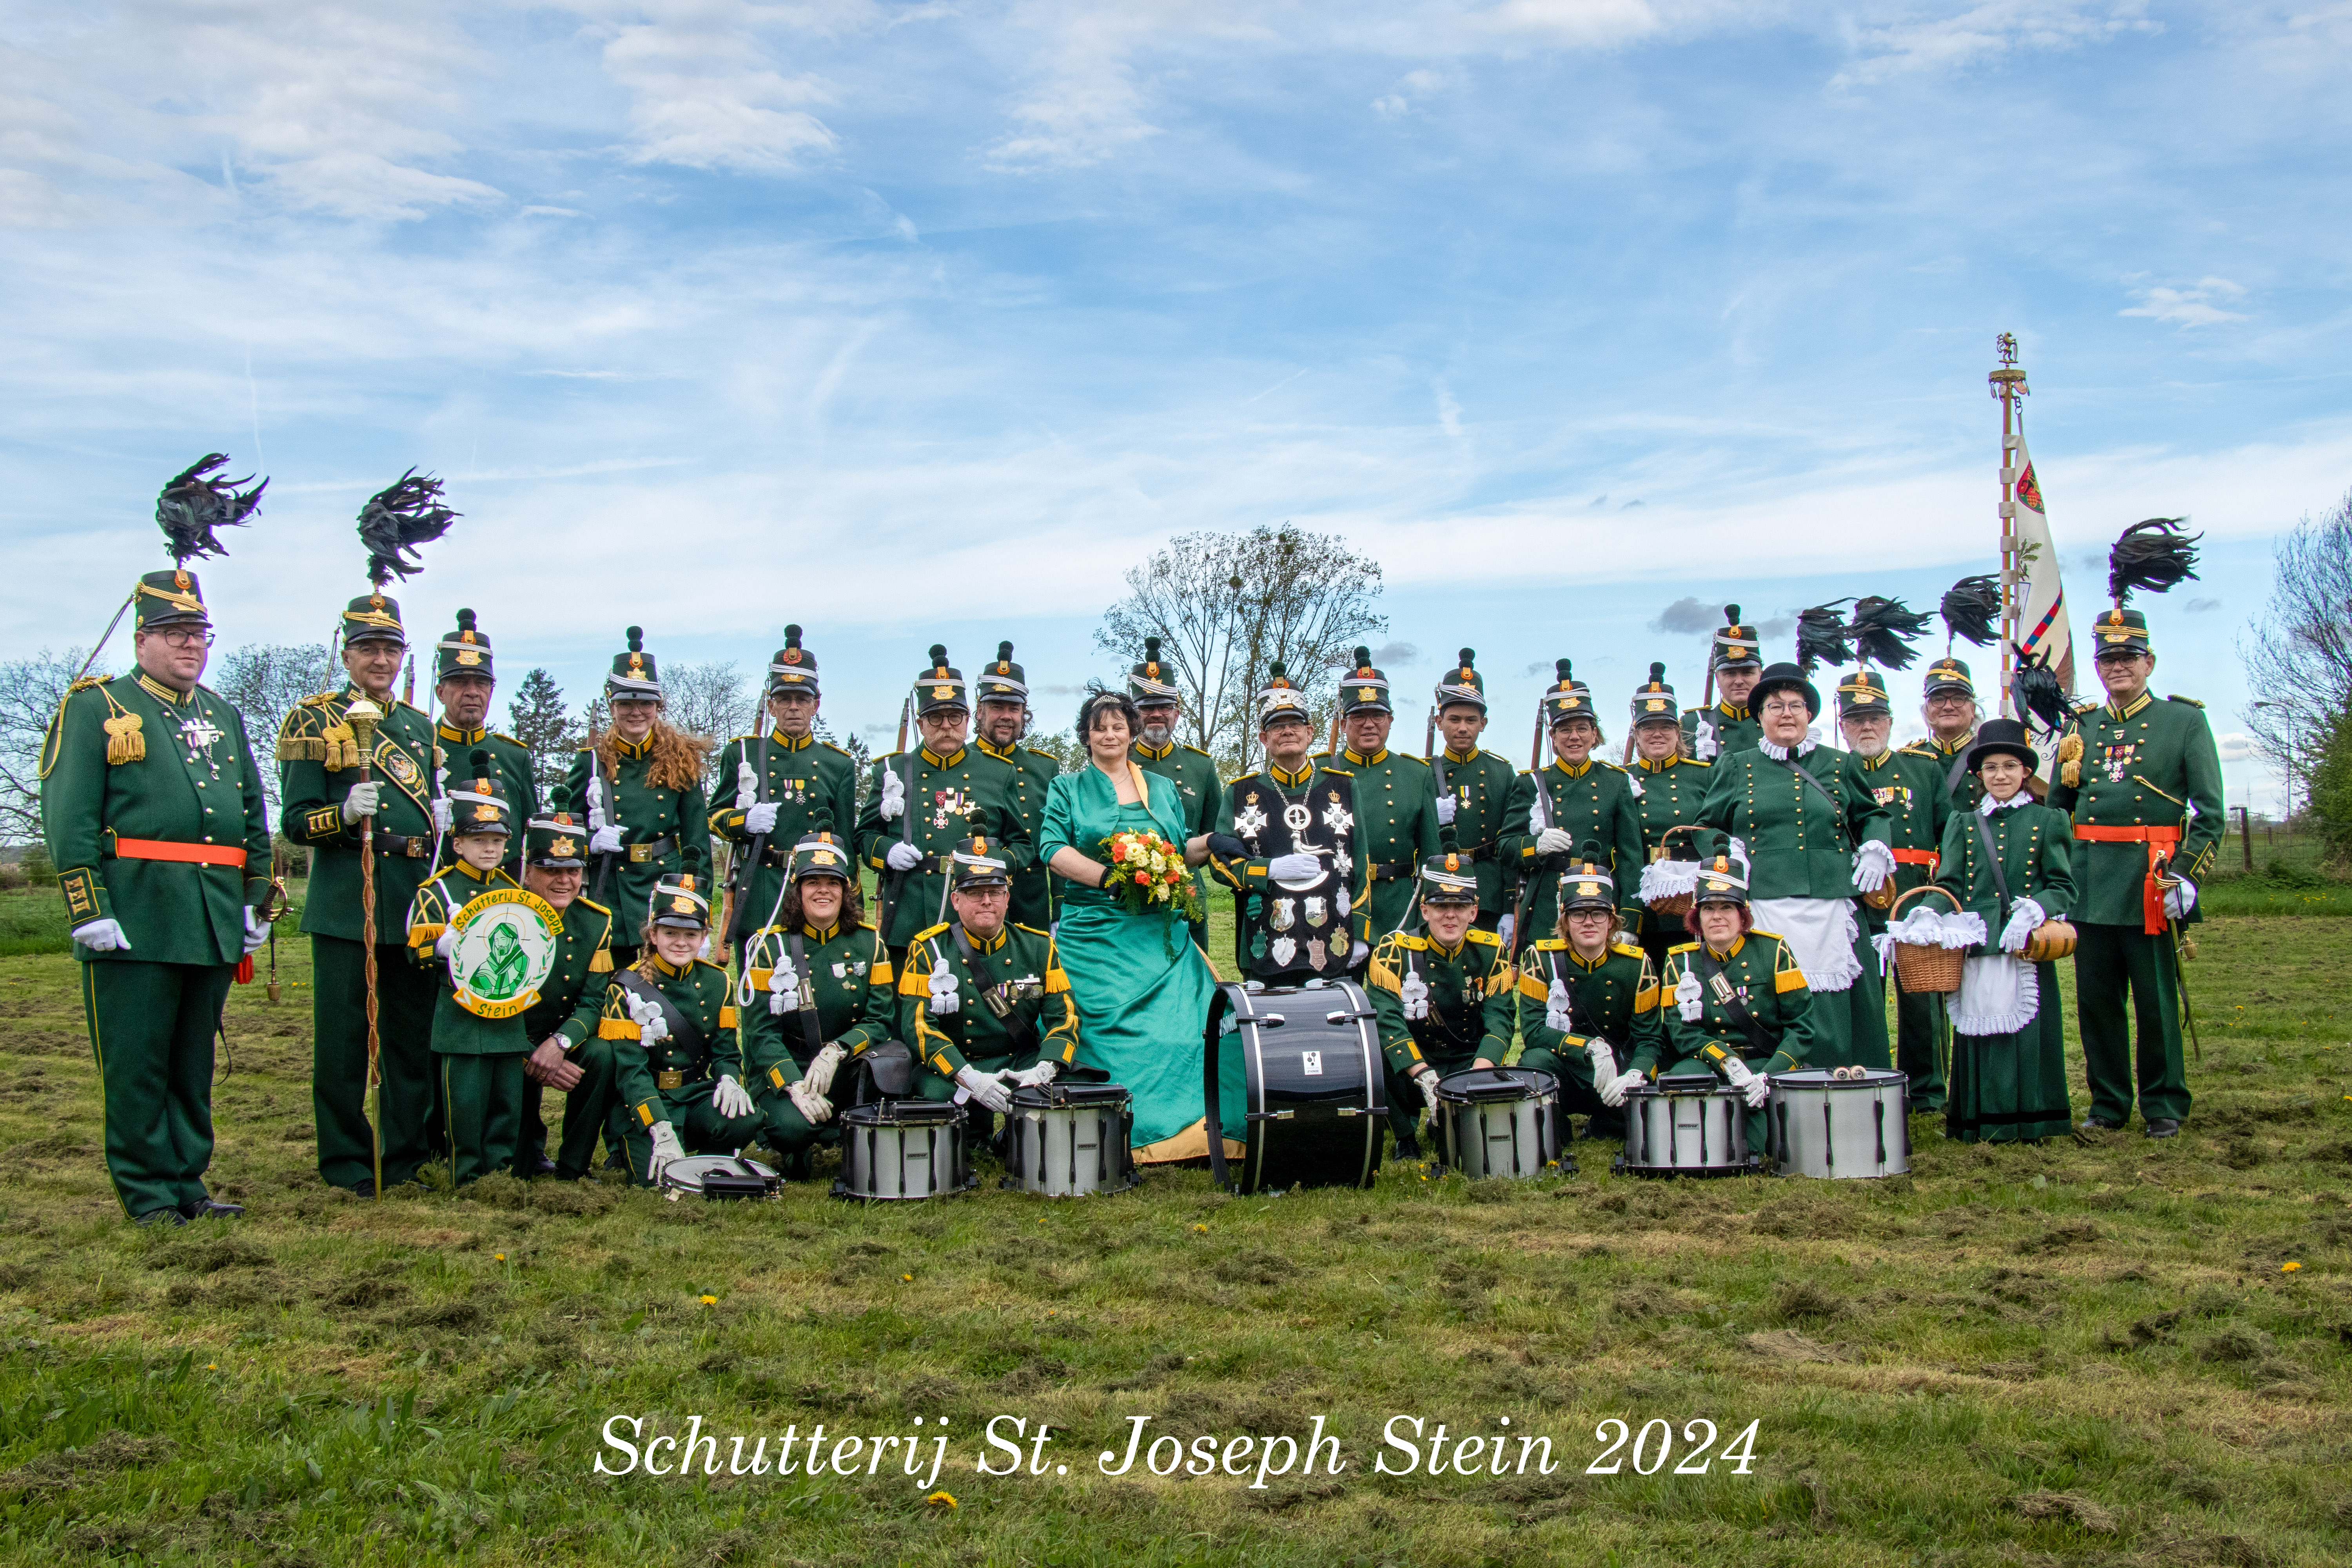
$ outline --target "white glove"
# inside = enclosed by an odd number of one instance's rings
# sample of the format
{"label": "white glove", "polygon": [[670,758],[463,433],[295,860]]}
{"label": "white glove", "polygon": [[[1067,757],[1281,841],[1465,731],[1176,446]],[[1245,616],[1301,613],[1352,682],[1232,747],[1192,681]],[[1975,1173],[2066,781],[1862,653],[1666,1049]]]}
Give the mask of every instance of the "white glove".
{"label": "white glove", "polygon": [[1702,1018],[1705,1009],[1702,988],[1694,969],[1685,967],[1675,990],[1675,999],[1683,1020],[1687,1023],[1696,1023]]}
{"label": "white glove", "polygon": [[1050,1058],[1041,1060],[1029,1068],[1002,1075],[1006,1082],[1019,1087],[1042,1088],[1051,1083],[1057,1075],[1060,1063]]}
{"label": "white glove", "polygon": [[1857,891],[1865,894],[1878,891],[1895,873],[1895,864],[1892,851],[1886,845],[1875,840],[1867,840],[1858,848],[1853,857],[1853,880]]}
{"label": "white glove", "polygon": [[1629,772],[1625,775],[1633,795],[1637,800],[1643,797],[1644,788],[1639,777],[1635,776]]}
{"label": "white glove", "polygon": [[669,1037],[669,1028],[662,1008],[655,1002],[641,999],[634,994],[625,992],[625,1001],[633,1019],[640,1026],[640,1043],[648,1046]]}
{"label": "white glove", "polygon": [[1643,1085],[1648,1081],[1645,1074],[1637,1068],[1613,1077],[1601,1086],[1599,1092],[1604,1105],[1613,1109],[1622,1105],[1630,1091]]}
{"label": "white glove", "polygon": [[347,824],[356,823],[362,817],[373,816],[378,809],[378,794],[381,788],[381,782],[371,780],[353,784],[341,804],[340,811],[342,821]]}
{"label": "white glove", "polygon": [[960,1010],[959,979],[951,971],[943,967],[932,971],[929,978],[929,1009],[934,1016],[956,1013]]}
{"label": "white glove", "polygon": [[129,951],[131,946],[121,926],[114,919],[107,918],[87,923],[73,930],[72,934],[75,941],[94,952]]}
{"label": "white glove", "polygon": [[1371,949],[1365,942],[1358,941],[1352,944],[1349,960],[1349,967],[1360,967],[1370,956]]}
{"label": "white glove", "polygon": [[248,954],[256,951],[268,942],[271,928],[270,924],[260,921],[253,908],[248,906],[244,910],[245,927],[244,952]]}
{"label": "white glove", "polygon": [[1554,973],[1548,989],[1546,999],[1547,1007],[1546,1026],[1563,1033],[1572,1028],[1572,998],[1562,979]]}
{"label": "white glove", "polygon": [[1692,747],[1692,754],[1696,759],[1712,761],[1718,753],[1718,746],[1713,725],[1700,724],[1696,727]]}
{"label": "white glove", "polygon": [[1618,1075],[1612,1045],[1604,1038],[1594,1037],[1587,1041],[1585,1050],[1592,1068],[1594,1084],[1605,1083]]}
{"label": "white glove", "polygon": [[596,827],[592,833],[588,847],[591,854],[602,854],[617,853],[623,848],[622,830],[618,826],[608,826]]}
{"label": "white glove", "polygon": [[787,1084],[785,1092],[795,1109],[812,1126],[820,1124],[833,1115],[833,1106],[821,1091],[811,1088],[807,1080],[803,1079]]}
{"label": "white glove", "polygon": [[992,1111],[1002,1112],[1009,1110],[1011,1102],[1008,1090],[998,1077],[966,1066],[958,1069],[953,1078],[970,1098]]}
{"label": "white glove", "polygon": [[601,792],[593,787],[593,782],[589,790],[588,811],[588,825],[592,834],[607,826]]}
{"label": "white glove", "polygon": [[902,815],[906,807],[906,793],[904,782],[898,774],[886,768],[883,772],[878,814],[883,821],[893,821]]}
{"label": "white glove", "polygon": [[1501,947],[1507,954],[1513,951],[1512,945],[1516,926],[1516,917],[1513,912],[1506,911],[1499,916],[1496,930]]}
{"label": "white glove", "polygon": [[777,964],[772,972],[769,983],[768,1008],[772,1016],[780,1016],[786,1012],[798,1010],[800,1004],[800,988],[797,973],[788,958],[780,956]]}
{"label": "white glove", "polygon": [[1404,1018],[1414,1021],[1426,1019],[1429,1010],[1429,988],[1418,972],[1408,970],[1399,990]]}
{"label": "white glove", "polygon": [[814,1096],[828,1096],[840,1063],[846,1058],[847,1053],[842,1046],[836,1043],[824,1046],[816,1054],[808,1066],[802,1080]]}
{"label": "white glove", "polygon": [[919,864],[923,857],[922,851],[909,842],[901,841],[891,845],[886,854],[886,864],[890,869],[902,872],[911,870]]}
{"label": "white glove", "polygon": [[1303,881],[1321,875],[1323,863],[1319,856],[1304,853],[1290,853],[1273,858],[1268,864],[1268,877],[1278,881]]}
{"label": "white glove", "polygon": [[1458,798],[1450,792],[1438,795],[1436,802],[1436,817],[1440,826],[1449,826],[1454,823],[1458,807]]}
{"label": "white glove", "polygon": [[1770,1083],[1767,1078],[1753,1071],[1738,1057],[1728,1057],[1723,1064],[1724,1075],[1732,1087],[1742,1091],[1750,1109],[1761,1108],[1769,1096]]}
{"label": "white glove", "polygon": [[714,934],[707,931],[698,951],[698,956],[705,961],[712,960]]}
{"label": "white glove", "polygon": [[2168,916],[2175,920],[2185,919],[2194,908],[2197,900],[2197,889],[2195,884],[2184,879],[2176,886],[2168,888],[2164,892],[2164,908]]}
{"label": "white glove", "polygon": [[685,1152],[670,1122],[664,1121],[654,1124],[650,1131],[652,1148],[646,1175],[648,1182],[658,1181],[661,1171],[667,1163],[685,1157]]}
{"label": "white glove", "polygon": [[453,826],[454,817],[452,803],[446,795],[434,797],[430,802],[433,825],[437,833],[448,833]]}
{"label": "white glove", "polygon": [[1423,1071],[1415,1075],[1413,1080],[1419,1088],[1426,1108],[1434,1117],[1439,1108],[1438,1089],[1440,1075],[1433,1068],[1424,1067]]}
{"label": "white glove", "polygon": [[771,834],[774,827],[779,807],[776,802],[761,802],[747,807],[745,817],[745,830],[753,837]]}
{"label": "white glove", "polygon": [[734,1077],[721,1074],[717,1080],[710,1103],[721,1115],[731,1120],[750,1115],[755,1110],[752,1098]]}
{"label": "white glove", "polygon": [[2033,899],[2024,899],[2017,901],[2012,910],[2012,913],[2001,934],[1999,944],[2001,951],[2015,953],[2024,950],[2032,933],[2047,918],[2042,907]]}
{"label": "white glove", "polygon": [[434,950],[436,957],[446,959],[454,950],[458,941],[458,933],[453,929],[445,929],[436,941]]}
{"label": "white glove", "polygon": [[1574,847],[1573,838],[1567,831],[1557,827],[1545,827],[1537,834],[1537,850],[1538,855],[1572,854]]}

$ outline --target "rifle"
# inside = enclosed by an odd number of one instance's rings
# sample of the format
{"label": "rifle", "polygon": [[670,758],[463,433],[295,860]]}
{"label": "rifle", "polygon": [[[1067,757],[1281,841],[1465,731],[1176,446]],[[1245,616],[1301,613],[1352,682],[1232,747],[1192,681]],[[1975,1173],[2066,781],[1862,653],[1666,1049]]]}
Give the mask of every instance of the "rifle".
{"label": "rifle", "polygon": [[[1549,858],[1538,853],[1532,858],[1528,873],[1522,877],[1512,911],[1512,944],[1515,949],[1522,947],[1526,939],[1525,925],[1537,877],[1544,873],[1549,864]],[[1532,832],[1538,833],[1552,826],[1548,790],[1539,769],[1533,773],[1538,801],[1529,826]]]}
{"label": "rifle", "polygon": [[[886,868],[877,930],[887,945],[892,928],[892,921],[906,876],[906,872]],[[901,816],[901,842],[911,845],[913,800],[911,792],[913,758],[907,759],[902,784],[906,788]],[[904,756],[908,722],[912,709],[911,691],[902,706],[898,732],[898,751]],[[887,761],[880,771],[887,773]]]}
{"label": "rifle", "polygon": [[[739,946],[746,905],[756,869],[764,858],[769,834],[754,834],[745,853],[731,869],[729,894],[730,908],[723,936],[727,946]],[[752,792],[753,805],[766,803],[768,784],[767,770],[772,724],[763,703],[757,742],[758,759]],[[745,764],[739,756],[737,798],[740,804]]]}
{"label": "rifle", "polygon": [[[2184,1026],[2189,1036],[2197,1060],[2201,1063],[2201,1042],[2198,1037],[2183,960],[2196,956],[2195,942],[2186,934],[2179,919],[2168,916],[2168,927],[2173,941],[2176,976]],[[2159,858],[2154,871],[2160,889],[2168,889],[2179,884],[2180,879],[2168,875],[2169,855]]]}
{"label": "rifle", "polygon": [[[614,781],[617,772],[617,761],[610,775],[600,772],[597,765],[596,749],[592,741],[591,749],[591,790],[601,789],[603,799],[602,816],[605,826],[617,827],[617,800]],[[592,898],[600,904],[605,901],[607,886],[618,851],[600,852]]]}
{"label": "rifle", "polygon": [[[362,878],[366,1071],[363,1107],[372,1128],[375,1201],[383,1199],[379,998],[373,816],[372,813],[361,818],[362,847]],[[357,747],[358,784],[369,783],[375,728],[383,715],[364,694],[346,710],[346,721],[353,731]]]}
{"label": "rifle", "polygon": [[[437,688],[436,681],[427,710],[429,733],[431,738],[427,764],[430,774],[428,796],[436,806],[446,800],[446,774],[447,771],[441,742]],[[434,812],[435,839],[432,861],[427,875],[440,868],[444,840],[439,810]],[[413,689],[415,661],[413,654],[407,663]]]}

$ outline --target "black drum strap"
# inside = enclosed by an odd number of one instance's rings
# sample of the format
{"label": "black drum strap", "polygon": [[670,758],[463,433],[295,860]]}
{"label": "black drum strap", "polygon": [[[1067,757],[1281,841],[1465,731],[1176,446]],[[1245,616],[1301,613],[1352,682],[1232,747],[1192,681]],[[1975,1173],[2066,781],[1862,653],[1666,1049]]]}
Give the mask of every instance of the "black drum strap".
{"label": "black drum strap", "polygon": [[[1019,1011],[1022,1004],[1006,999],[1010,1009],[1002,1018],[1010,1056],[1018,1057],[1025,1055],[1034,1048],[1037,1037],[1034,1020]],[[960,922],[950,926],[954,941],[971,975],[976,992],[980,989],[983,972],[981,966],[981,957]]]}
{"label": "black drum strap", "polygon": [[803,1001],[800,1010],[803,1038],[811,1058],[822,1049],[820,1019],[816,1000],[814,974],[807,963],[802,932],[796,929],[789,937],[790,956],[801,983]]}
{"label": "black drum strap", "polygon": [[[1778,1041],[1748,1010],[1736,990],[1726,980],[1723,992],[1717,999],[1746,1035],[1756,1052],[1768,1058],[1778,1049]],[[1724,973],[1703,940],[1695,948],[1693,959],[1701,974],[1703,986],[1711,993],[1716,982]]]}
{"label": "black drum strap", "polygon": [[[2001,925],[2005,929],[2011,911],[2011,899],[2000,852],[1984,815],[1979,811],[1970,811],[1976,834],[1987,855],[2000,902],[1999,908]],[[1998,948],[1999,935],[1997,931],[1993,936],[1994,945]]]}

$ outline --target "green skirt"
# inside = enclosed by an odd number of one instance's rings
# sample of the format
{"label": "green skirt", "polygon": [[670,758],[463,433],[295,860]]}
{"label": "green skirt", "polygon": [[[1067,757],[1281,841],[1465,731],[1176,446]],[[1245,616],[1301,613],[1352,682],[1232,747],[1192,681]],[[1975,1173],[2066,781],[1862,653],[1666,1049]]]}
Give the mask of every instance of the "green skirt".
{"label": "green skirt", "polygon": [[[1063,905],[1055,945],[1081,1017],[1076,1065],[1100,1070],[1132,1094],[1132,1148],[1142,1163],[1203,1158],[1210,1152],[1205,1124],[1204,1026],[1215,983],[1213,973],[1184,922],[1159,910],[1134,915],[1083,889]],[[1220,1106],[1228,1153],[1235,1153],[1245,1132],[1246,1097],[1238,1051],[1228,1051],[1221,1063]]]}
{"label": "green skirt", "polygon": [[1954,1033],[1946,1109],[1946,1135],[1960,1142],[2033,1141],[2069,1134],[2072,1127],[2055,964],[2036,964],[2037,1014],[2021,1030],[1986,1036]]}

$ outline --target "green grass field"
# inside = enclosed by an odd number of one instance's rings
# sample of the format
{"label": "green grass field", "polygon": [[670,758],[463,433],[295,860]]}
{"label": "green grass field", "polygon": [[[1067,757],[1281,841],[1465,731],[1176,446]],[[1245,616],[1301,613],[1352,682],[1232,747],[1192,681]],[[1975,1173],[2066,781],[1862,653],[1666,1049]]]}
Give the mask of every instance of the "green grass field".
{"label": "green grass field", "polygon": [[[280,949],[285,1001],[236,992],[217,1098],[216,1185],[252,1207],[247,1221],[156,1234],[123,1223],[104,1179],[96,1084],[68,957],[0,958],[0,1552],[9,1562],[643,1563],[2340,1563],[2351,1553],[2352,1016],[2339,977],[2352,927],[2327,919],[2238,919],[2208,923],[2191,975],[2205,1047],[2185,1136],[2002,1149],[1950,1146],[1922,1119],[1913,1176],[1880,1183],[1651,1183],[1612,1177],[1598,1145],[1571,1176],[1475,1185],[1416,1167],[1386,1169],[1376,1189],[1232,1199],[1197,1173],[1155,1173],[1132,1194],[1058,1204],[984,1188],[934,1205],[859,1209],[803,1184],[772,1205],[679,1204],[607,1184],[485,1183],[363,1203],[320,1187],[310,1167],[307,970],[298,941]],[[1136,1416],[1219,1458],[1322,1428],[1340,1440],[1341,1473],[1202,1475],[1099,1474]],[[599,1477],[606,1421],[625,1437],[717,1433],[719,1475]],[[940,1502],[899,1461],[917,1437],[925,1471],[945,1420]],[[735,1436],[766,1442],[770,1474],[727,1474]],[[980,1475],[992,1418],[1024,1473]],[[1553,1473],[1518,1472],[1518,1436],[1549,1438]],[[1381,1434],[1396,1416],[1422,1460],[1411,1476]],[[839,1473],[800,1474],[817,1425]],[[877,1472],[837,1443],[896,1440]],[[1424,1452],[1442,1422],[1449,1468],[1430,1475]],[[1723,1451],[1753,1426],[1747,1472]],[[788,1431],[796,1473],[772,1473]]]}

